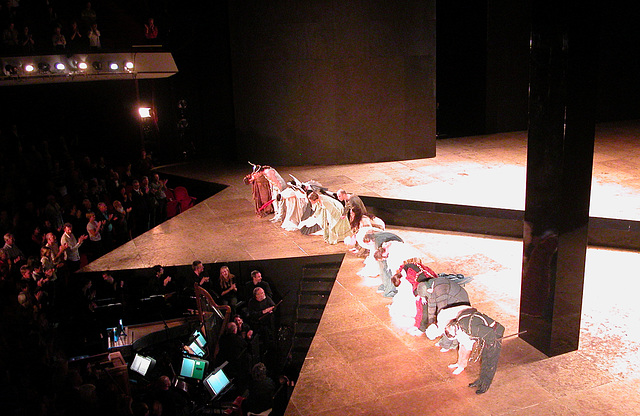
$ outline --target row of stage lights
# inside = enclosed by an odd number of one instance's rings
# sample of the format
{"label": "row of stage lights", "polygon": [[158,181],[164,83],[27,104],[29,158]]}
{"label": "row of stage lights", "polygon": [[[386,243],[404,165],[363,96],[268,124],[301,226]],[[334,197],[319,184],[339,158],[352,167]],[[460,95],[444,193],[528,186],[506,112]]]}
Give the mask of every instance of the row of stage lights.
{"label": "row of stage lights", "polygon": [[[85,72],[89,70],[89,64],[83,61],[77,62],[74,61],[70,66],[70,70],[63,62],[56,62],[52,68],[50,63],[42,62],[36,65],[32,63],[29,63],[22,65],[22,72],[27,75],[34,74],[46,74],[65,73],[66,71],[81,72]],[[134,70],[134,64],[130,61],[126,61],[121,64],[117,62],[114,61],[108,62],[107,69],[113,72],[121,71],[130,72]],[[14,65],[8,64],[4,68],[7,76],[16,76],[20,74],[20,68]],[[93,61],[90,66],[96,71],[99,72],[104,70],[103,62],[99,61]]]}

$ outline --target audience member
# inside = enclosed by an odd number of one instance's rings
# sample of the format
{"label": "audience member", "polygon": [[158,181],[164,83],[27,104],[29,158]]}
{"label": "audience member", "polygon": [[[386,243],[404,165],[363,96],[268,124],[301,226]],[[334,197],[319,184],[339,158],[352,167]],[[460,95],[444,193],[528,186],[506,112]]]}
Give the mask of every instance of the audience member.
{"label": "audience member", "polygon": [[152,395],[152,399],[158,401],[161,405],[161,412],[162,416],[173,416],[186,415],[188,409],[187,402],[183,396],[172,386],[171,380],[168,376],[163,375],[156,380],[153,387]]}
{"label": "audience member", "polygon": [[131,234],[129,226],[129,214],[133,208],[129,207],[126,209],[124,208],[122,203],[118,200],[114,200],[113,203],[114,215],[112,219],[114,239],[116,245],[121,245],[130,240],[131,240]]}
{"label": "audience member", "polygon": [[61,238],[61,245],[65,248],[64,251],[65,265],[70,273],[77,271],[81,265],[81,259],[79,249],[83,242],[88,238],[88,234],[83,234],[77,240],[73,232],[73,225],[67,222],[64,226],[64,233]]}
{"label": "audience member", "polygon": [[98,27],[97,23],[93,23],[91,26],[87,36],[89,41],[89,46],[92,51],[96,51],[102,48],[100,37],[101,37],[101,33],[98,29]]}
{"label": "audience member", "polygon": [[77,21],[73,20],[71,23],[70,27],[68,43],[69,48],[72,52],[76,52],[81,51],[84,47],[83,36],[80,31]]}
{"label": "audience member", "polygon": [[202,287],[209,292],[214,299],[216,297],[215,292],[208,290],[210,287],[210,279],[205,270],[204,264],[198,260],[192,261],[192,272],[187,275],[184,280],[184,284],[182,286],[182,301],[183,305],[187,305],[189,307],[195,308],[195,303],[189,299],[195,296],[195,285]]}
{"label": "audience member", "polygon": [[102,279],[97,285],[96,290],[96,299],[113,299],[113,302],[122,302],[124,299],[124,295],[125,283],[123,280],[115,278],[112,273],[108,271],[104,271],[101,275]]}
{"label": "audience member", "polygon": [[65,37],[60,26],[56,26],[54,29],[54,32],[52,36],[52,40],[53,48],[58,51],[60,51],[65,50],[67,42]]}
{"label": "audience member", "polygon": [[84,7],[80,13],[80,17],[84,25],[87,29],[91,28],[93,24],[95,24],[97,20],[97,14],[95,10],[92,6],[91,2],[86,2]]}
{"label": "audience member", "polygon": [[156,265],[151,268],[152,275],[149,279],[146,289],[145,296],[153,296],[162,295],[164,299],[164,306],[171,308],[176,307],[175,299],[175,295],[178,289],[174,280],[171,276],[165,274],[165,269],[160,265]]}
{"label": "audience member", "polygon": [[158,173],[154,173],[152,176],[152,179],[149,185],[151,193],[154,195],[156,202],[156,216],[155,214],[156,221],[155,225],[159,224],[163,222],[167,219],[167,194],[166,196],[168,179],[161,180]]}
{"label": "audience member", "polygon": [[148,206],[148,201],[146,196],[141,188],[139,180],[135,179],[132,182],[131,203],[133,215],[132,234],[134,238],[150,229],[150,210]]}
{"label": "audience member", "polygon": [[49,254],[51,261],[52,265],[57,269],[61,268],[64,264],[64,255],[66,247],[58,244],[56,235],[52,232],[50,232],[45,235],[45,243],[44,248],[49,248]]}
{"label": "audience member", "polygon": [[276,392],[276,387],[274,381],[268,376],[266,366],[262,363],[256,363],[251,370],[251,380],[248,387],[248,393],[246,398],[242,403],[242,408],[243,412],[260,413],[272,408],[274,403],[274,396]]}
{"label": "audience member", "polygon": [[232,321],[227,323],[225,330],[219,341],[218,361],[223,362],[227,361],[229,363],[226,369],[231,377],[240,381],[249,370],[251,361],[249,344],[245,338],[238,332],[238,328],[236,323]]}
{"label": "audience member", "polygon": [[2,39],[4,50],[9,53],[14,53],[17,51],[19,43],[18,38],[18,33],[15,27],[15,22],[10,21],[7,25],[3,32],[3,37]]}
{"label": "audience member", "polygon": [[101,232],[102,236],[102,240],[104,252],[109,252],[114,246],[114,225],[113,227],[114,214],[110,213],[107,206],[105,202],[100,201],[97,206],[98,210],[96,213],[96,220],[102,222],[103,224]]}
{"label": "audience member", "polygon": [[13,234],[9,233],[4,235],[4,240],[5,244],[2,248],[2,250],[5,254],[8,261],[14,264],[18,264],[26,260],[24,253],[15,245],[15,238]]}
{"label": "audience member", "polygon": [[154,18],[150,17],[149,19],[148,17],[147,23],[143,26],[145,27],[144,32],[145,38],[148,40],[155,40],[158,36],[158,27],[155,25]]}
{"label": "audience member", "polygon": [[274,325],[273,312],[275,309],[275,304],[271,298],[266,295],[264,289],[260,287],[256,287],[253,292],[253,297],[248,304],[248,312],[250,323],[260,338],[260,343],[267,348],[261,348],[262,352],[269,348],[274,343]]}
{"label": "audience member", "polygon": [[261,287],[269,298],[273,299],[273,292],[269,283],[263,280],[261,272],[257,270],[253,270],[251,273],[251,281],[247,282],[245,290],[245,298],[247,301],[254,297],[254,289],[257,287]]}
{"label": "audience member", "polygon": [[87,232],[89,237],[89,241],[87,253],[88,260],[92,261],[102,256],[103,252],[102,235],[102,231],[105,223],[102,221],[96,221],[96,213],[92,212],[88,214],[89,216],[89,220],[86,227]]}
{"label": "audience member", "polygon": [[19,37],[18,41],[21,49],[24,54],[33,54],[35,50],[35,42],[32,34],[29,27],[25,25]]}
{"label": "audience member", "polygon": [[231,313],[235,315],[236,307],[238,300],[238,290],[236,284],[235,276],[230,273],[228,266],[225,265],[220,268],[219,278],[214,286],[214,289],[218,295],[217,302],[222,305],[227,305],[231,307]]}
{"label": "audience member", "polygon": [[61,232],[64,224],[63,214],[63,210],[59,203],[56,201],[56,197],[52,194],[47,196],[47,203],[44,209],[45,217],[50,223],[56,232]]}

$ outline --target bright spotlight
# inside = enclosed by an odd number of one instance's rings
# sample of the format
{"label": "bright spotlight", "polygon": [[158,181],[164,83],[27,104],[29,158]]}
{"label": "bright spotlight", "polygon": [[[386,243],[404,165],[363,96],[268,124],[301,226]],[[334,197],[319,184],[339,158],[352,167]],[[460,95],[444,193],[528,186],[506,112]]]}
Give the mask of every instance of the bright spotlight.
{"label": "bright spotlight", "polygon": [[59,71],[61,71],[65,70],[66,66],[62,63],[59,62],[55,64],[55,69]]}
{"label": "bright spotlight", "polygon": [[33,72],[35,69],[34,65],[30,64],[26,64],[24,68],[26,72]]}
{"label": "bright spotlight", "polygon": [[110,69],[114,71],[119,69],[119,65],[117,63],[113,62],[109,64]]}
{"label": "bright spotlight", "polygon": [[82,70],[86,70],[88,67],[87,63],[85,62],[80,62],[80,64],[79,62],[77,66],[78,68],[78,69]]}
{"label": "bright spotlight", "polygon": [[129,61],[127,61],[128,62],[125,62],[124,66],[127,70],[131,70],[135,67],[134,66],[133,62]]}
{"label": "bright spotlight", "polygon": [[138,110],[140,117],[144,119],[149,118],[151,118],[151,108],[147,107],[140,107]]}

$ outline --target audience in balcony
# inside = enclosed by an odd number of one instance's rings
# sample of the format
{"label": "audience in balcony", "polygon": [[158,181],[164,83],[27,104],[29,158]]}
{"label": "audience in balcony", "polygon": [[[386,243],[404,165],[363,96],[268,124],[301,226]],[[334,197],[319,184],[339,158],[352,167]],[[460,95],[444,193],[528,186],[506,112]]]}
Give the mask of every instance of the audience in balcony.
{"label": "audience in balcony", "polygon": [[73,20],[70,25],[68,40],[68,49],[72,52],[77,52],[83,50],[84,43],[82,34],[79,28],[76,20]]}
{"label": "audience in balcony", "polygon": [[15,27],[15,22],[9,22],[3,31],[2,43],[5,50],[10,53],[14,53],[17,52],[19,43],[18,38],[18,32]]}
{"label": "audience in balcony", "polygon": [[[0,55],[24,55],[45,54],[62,50],[68,52],[84,52],[90,50],[100,50],[106,47],[110,48],[114,46],[120,48],[142,43],[157,44],[160,36],[156,17],[146,17],[151,13],[167,14],[167,11],[146,7],[140,10],[133,8],[124,12],[130,15],[125,18],[116,17],[117,21],[106,19],[96,10],[91,2],[86,2],[82,8],[59,2],[28,2],[18,7],[3,1],[0,5],[0,23],[3,33],[3,40],[0,51]],[[125,34],[119,38],[104,38],[98,27],[104,27],[123,29]],[[129,22],[131,14],[137,23]]]}
{"label": "audience in balcony", "polygon": [[67,42],[65,37],[60,26],[56,26],[53,33],[52,38],[52,42],[54,50],[59,51],[64,51],[66,48]]}
{"label": "audience in balcony", "polygon": [[154,18],[150,17],[147,22],[144,26],[144,34],[146,39],[150,41],[155,41],[155,40],[158,36],[158,28],[155,24]]}
{"label": "audience in balcony", "polygon": [[28,26],[24,26],[22,31],[18,39],[19,44],[21,48],[23,54],[27,55],[35,53],[35,42],[32,34]]}
{"label": "audience in balcony", "polygon": [[88,37],[90,50],[96,52],[102,48],[100,37],[101,37],[101,33],[98,27],[97,23],[93,23],[89,29],[87,37]]}

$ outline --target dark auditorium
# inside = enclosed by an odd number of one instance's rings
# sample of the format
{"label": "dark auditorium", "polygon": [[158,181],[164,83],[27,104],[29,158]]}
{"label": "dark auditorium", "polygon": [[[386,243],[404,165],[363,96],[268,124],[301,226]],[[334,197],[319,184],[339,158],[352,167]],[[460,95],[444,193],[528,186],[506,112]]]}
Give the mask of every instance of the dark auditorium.
{"label": "dark auditorium", "polygon": [[[79,416],[580,415],[640,415],[640,335],[634,270],[640,269],[640,73],[638,15],[624,2],[562,1],[304,0],[239,1],[7,0],[0,4],[0,316],[0,414],[8,416]],[[620,288],[605,296],[601,291],[613,285]]]}

